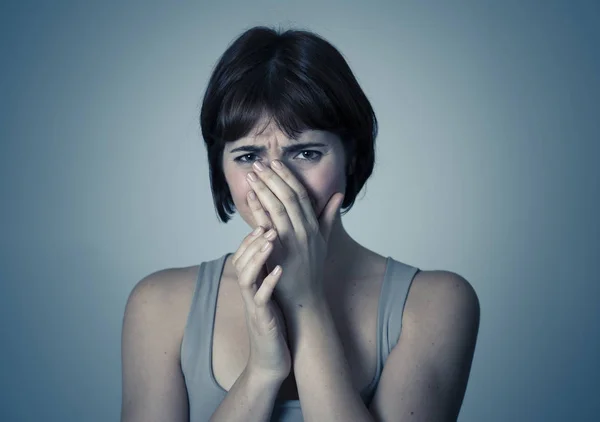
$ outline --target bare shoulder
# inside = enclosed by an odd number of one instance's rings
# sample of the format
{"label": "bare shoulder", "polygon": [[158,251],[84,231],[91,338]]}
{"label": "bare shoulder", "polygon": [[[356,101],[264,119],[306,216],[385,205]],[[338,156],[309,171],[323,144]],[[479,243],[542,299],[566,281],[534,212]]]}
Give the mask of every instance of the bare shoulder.
{"label": "bare shoulder", "polygon": [[129,295],[125,312],[126,317],[132,313],[149,317],[153,315],[159,316],[161,321],[173,329],[182,329],[186,322],[195,287],[198,270],[198,265],[187,267],[162,269],[149,274],[136,283]]}
{"label": "bare shoulder", "polygon": [[[410,344],[409,348],[415,359],[443,380],[439,382],[440,389],[450,396],[456,393],[454,397],[462,400],[468,379],[477,339],[480,319],[480,307],[477,295],[471,284],[463,277],[453,272],[440,270],[418,272],[410,288],[403,315],[403,335],[405,344]],[[460,406],[457,401],[453,404]]]}
{"label": "bare shoulder", "polygon": [[408,293],[402,316],[402,330],[398,343],[392,350],[384,368],[377,391],[369,409],[382,420],[397,420],[401,418],[425,420],[457,420],[468,381],[478,333],[480,312],[478,298],[472,285],[463,277],[453,272],[436,270],[432,271],[420,271],[415,275]]}
{"label": "bare shoulder", "polygon": [[409,330],[418,328],[420,335],[428,334],[436,336],[455,336],[461,333],[468,336],[476,334],[479,324],[480,307],[477,295],[472,285],[462,276],[453,272],[441,270],[420,271],[416,274],[409,291],[403,315],[403,329]]}
{"label": "bare shoulder", "polygon": [[168,306],[173,301],[181,300],[181,296],[185,296],[189,291],[194,289],[196,277],[198,270],[198,265],[187,267],[162,269],[154,272],[144,277],[136,283],[129,297],[128,301],[143,299],[145,301],[155,299],[160,299],[160,302]]}
{"label": "bare shoulder", "polygon": [[194,290],[197,267],[163,269],[148,275],[136,283],[128,298],[123,319],[122,338],[122,402],[121,421],[128,422],[167,420],[181,422],[188,421],[186,388],[180,365],[180,347]]}

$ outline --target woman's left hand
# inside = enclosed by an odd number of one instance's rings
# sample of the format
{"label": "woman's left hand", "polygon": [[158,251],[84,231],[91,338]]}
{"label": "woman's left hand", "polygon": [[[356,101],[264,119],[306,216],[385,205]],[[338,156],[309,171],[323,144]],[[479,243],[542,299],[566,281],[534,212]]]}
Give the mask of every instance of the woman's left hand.
{"label": "woman's left hand", "polygon": [[273,242],[274,248],[267,262],[267,272],[278,264],[282,266],[282,274],[275,291],[276,297],[282,308],[289,311],[298,307],[311,304],[324,298],[323,273],[329,238],[334,220],[343,201],[343,194],[337,192],[329,200],[318,219],[315,214],[307,190],[281,161],[273,161],[270,168],[259,162],[254,162],[254,181],[247,177],[248,183],[258,198],[252,199],[249,194],[248,203],[258,225],[268,226],[273,225],[277,232],[277,239]]}

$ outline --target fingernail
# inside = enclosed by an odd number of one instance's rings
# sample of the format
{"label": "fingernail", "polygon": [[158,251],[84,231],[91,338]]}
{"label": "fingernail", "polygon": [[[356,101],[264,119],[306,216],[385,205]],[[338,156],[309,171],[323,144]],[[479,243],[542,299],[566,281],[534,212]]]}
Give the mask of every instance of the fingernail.
{"label": "fingernail", "polygon": [[254,163],[254,167],[259,171],[263,171],[265,168],[262,163],[258,162],[260,161],[255,161]]}
{"label": "fingernail", "polygon": [[249,172],[247,176],[249,180],[254,181],[258,180],[257,179],[256,176],[253,172]]}
{"label": "fingernail", "polygon": [[261,231],[264,229],[260,226],[259,226],[251,233],[255,236],[256,236],[261,233]]}
{"label": "fingernail", "polygon": [[248,195],[251,200],[256,200],[256,195],[254,191],[249,191]]}
{"label": "fingernail", "polygon": [[271,229],[266,233],[264,237],[270,240],[272,240],[274,239],[276,234],[274,229]]}
{"label": "fingernail", "polygon": [[278,169],[281,169],[282,167],[282,163],[278,160],[273,160],[271,163],[272,166]]}

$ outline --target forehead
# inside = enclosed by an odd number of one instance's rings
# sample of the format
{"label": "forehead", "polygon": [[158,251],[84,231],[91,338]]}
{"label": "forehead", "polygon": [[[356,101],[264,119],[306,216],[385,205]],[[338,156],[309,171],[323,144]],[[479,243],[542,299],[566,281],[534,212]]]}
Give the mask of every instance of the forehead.
{"label": "forehead", "polygon": [[257,129],[253,130],[249,135],[228,143],[226,146],[227,151],[242,145],[265,145],[273,143],[283,145],[307,142],[318,142],[326,144],[331,144],[334,140],[334,135],[330,132],[319,130],[306,130],[304,131],[294,139],[288,137],[274,125],[270,125],[263,131],[257,134]]}

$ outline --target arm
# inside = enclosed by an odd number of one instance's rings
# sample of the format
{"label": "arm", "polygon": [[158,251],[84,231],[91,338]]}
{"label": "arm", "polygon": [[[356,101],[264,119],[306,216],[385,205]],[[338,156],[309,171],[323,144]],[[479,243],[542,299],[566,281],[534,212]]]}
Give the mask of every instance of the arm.
{"label": "arm", "polygon": [[455,421],[459,412],[468,379],[479,323],[479,306],[476,294],[467,281],[455,274],[444,272],[420,272],[413,282],[403,316],[403,327],[400,340],[389,356],[385,366],[374,397],[368,410],[351,383],[350,373],[339,338],[326,305],[311,306],[294,313],[290,328],[294,333],[294,369],[304,417],[306,421],[355,421],[418,422],[425,421],[438,422]]}
{"label": "arm", "polygon": [[[141,280],[135,287],[129,297],[125,312],[122,335],[122,356],[123,390],[121,422],[189,422],[189,403],[180,361],[181,342],[192,294],[186,281],[191,276],[177,268],[154,273]],[[212,422],[225,421],[231,422],[242,421],[269,421],[279,388],[283,380],[269,376],[247,367],[236,381],[211,418]],[[176,297],[190,297],[185,302]]]}
{"label": "arm", "polygon": [[172,296],[167,290],[173,277],[172,270],[164,270],[152,274],[139,281],[128,298],[123,322],[122,337],[122,399],[121,422],[150,422],[155,421],[188,422],[188,408],[187,393],[179,360],[182,329],[174,321],[172,305],[168,307]]}
{"label": "arm", "polygon": [[210,422],[218,422],[222,421],[233,422],[266,422],[270,421],[275,402],[282,380],[265,377],[246,367],[231,388],[226,396],[210,419]]}
{"label": "arm", "polygon": [[324,298],[299,307],[293,311],[285,312],[293,359],[293,365],[304,421],[320,421],[369,422],[374,421],[357,390],[353,387],[350,369],[344,353],[343,347],[328,305]]}
{"label": "arm", "polygon": [[[270,421],[276,397],[282,383],[291,372],[291,358],[286,339],[283,318],[280,311],[272,299],[273,291],[279,280],[280,272],[276,271],[269,273],[261,271],[272,248],[269,239],[275,233],[268,233],[264,238],[257,237],[260,230],[246,237],[232,258],[232,262],[236,271],[237,279],[244,304],[249,343],[249,355],[246,366],[213,415],[210,421],[245,422]],[[256,286],[258,280],[262,280],[259,287]],[[250,204],[257,205],[252,200]]]}
{"label": "arm", "polygon": [[443,271],[429,271],[418,273],[411,287],[402,318],[402,332],[398,343],[391,352],[387,360],[376,392],[369,408],[377,421],[445,422],[456,421],[462,404],[468,380],[478,332],[480,313],[478,298],[471,285],[459,275]]}

